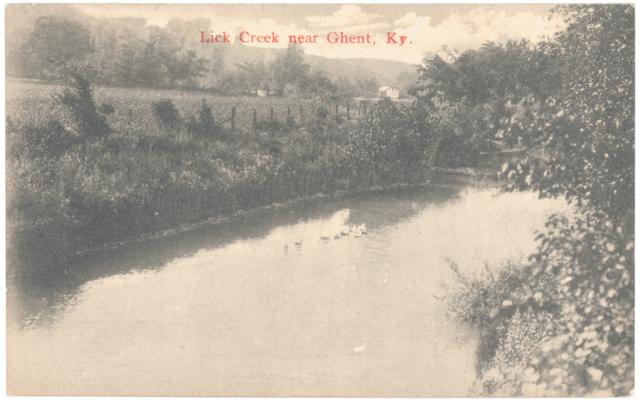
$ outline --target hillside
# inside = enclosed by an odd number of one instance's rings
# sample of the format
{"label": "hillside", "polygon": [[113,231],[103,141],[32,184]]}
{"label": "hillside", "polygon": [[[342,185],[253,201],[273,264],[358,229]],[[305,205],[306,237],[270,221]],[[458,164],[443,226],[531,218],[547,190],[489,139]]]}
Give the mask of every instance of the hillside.
{"label": "hillside", "polygon": [[[305,60],[310,66],[312,70],[324,71],[332,79],[342,78],[352,81],[359,79],[375,78],[381,86],[386,85],[404,88],[407,84],[407,80],[414,82],[417,77],[416,66],[406,63],[388,60],[366,59],[357,58],[351,59],[336,59],[313,55],[305,55]],[[230,45],[212,50],[205,48],[197,49],[200,56],[207,58],[222,56],[225,70],[231,69],[236,64],[247,62],[263,62],[267,63],[273,60],[282,49],[277,49],[239,45]]]}

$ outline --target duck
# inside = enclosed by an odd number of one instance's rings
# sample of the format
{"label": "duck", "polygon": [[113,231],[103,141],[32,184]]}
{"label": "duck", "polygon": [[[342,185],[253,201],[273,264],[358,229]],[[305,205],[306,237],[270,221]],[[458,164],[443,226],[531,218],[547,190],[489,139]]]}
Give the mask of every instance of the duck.
{"label": "duck", "polygon": [[340,234],[335,234],[334,237],[334,239],[340,239],[341,238]]}
{"label": "duck", "polygon": [[359,225],[353,225],[351,229],[352,232],[354,232],[354,236],[356,237],[360,237],[362,235],[366,235],[367,231],[367,228],[365,224],[361,224]]}
{"label": "duck", "polygon": [[303,242],[301,241],[303,240],[299,240],[299,241],[294,242],[294,246],[295,245],[299,247],[301,246]]}

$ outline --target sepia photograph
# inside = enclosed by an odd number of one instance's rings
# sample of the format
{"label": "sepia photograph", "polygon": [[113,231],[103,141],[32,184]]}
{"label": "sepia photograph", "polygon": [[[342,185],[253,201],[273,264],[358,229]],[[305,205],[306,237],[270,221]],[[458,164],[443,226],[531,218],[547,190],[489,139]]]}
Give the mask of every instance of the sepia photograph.
{"label": "sepia photograph", "polygon": [[26,3],[5,5],[6,395],[16,396],[309,397],[620,397],[634,394],[635,4],[206,4]]}

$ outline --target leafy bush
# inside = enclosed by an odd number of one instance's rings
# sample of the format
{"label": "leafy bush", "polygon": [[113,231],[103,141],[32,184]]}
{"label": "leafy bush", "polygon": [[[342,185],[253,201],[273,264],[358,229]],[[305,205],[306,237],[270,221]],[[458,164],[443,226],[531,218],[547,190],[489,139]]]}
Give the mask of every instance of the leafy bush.
{"label": "leafy bush", "polygon": [[115,109],[113,105],[112,104],[103,102],[103,104],[102,102],[98,108],[98,111],[102,114],[106,115],[110,115],[114,113],[115,111]]}
{"label": "leafy bush", "polygon": [[152,103],[152,108],[153,114],[157,121],[164,127],[174,129],[180,126],[182,120],[179,112],[172,101],[170,99],[167,99]]}
{"label": "leafy bush", "polygon": [[57,158],[61,156],[70,149],[73,144],[77,142],[77,138],[70,134],[58,121],[50,120],[41,125],[28,125],[23,127],[17,128],[22,140],[15,144],[24,146],[17,151],[24,152],[29,158],[38,158],[43,157],[53,159]]}
{"label": "leafy bush", "polygon": [[[439,149],[443,154],[438,157],[441,163],[450,166],[476,166],[478,151],[494,151],[497,147],[496,141],[503,146],[513,146],[522,144],[500,136],[498,130],[501,121],[510,116],[510,110],[506,109],[505,104],[518,102],[523,98],[530,95],[543,97],[555,92],[561,81],[557,57],[547,53],[544,45],[535,45],[525,40],[517,41],[510,40],[503,44],[487,43],[478,49],[468,50],[458,55],[449,52],[450,61],[446,61],[439,55],[427,57],[419,70],[420,79],[415,90],[417,97],[426,103],[436,120],[435,129],[443,139],[444,143]],[[470,158],[464,154],[473,154]]]}
{"label": "leafy bush", "polygon": [[[494,330],[495,335],[481,335],[482,346],[492,348],[491,356],[483,360],[481,378],[483,394],[543,396],[628,395],[634,386],[634,182],[634,114],[633,109],[634,11],[631,5],[570,5],[554,10],[567,18],[568,27],[545,46],[545,52],[561,62],[563,82],[556,92],[543,99],[532,94],[505,108],[511,115],[505,119],[502,134],[506,139],[521,138],[533,149],[525,158],[506,163],[500,172],[510,189],[533,189],[546,197],[563,196],[575,206],[575,216],[552,215],[547,221],[546,230],[537,237],[539,249],[519,268],[526,273],[526,279],[513,285],[507,292],[506,303],[519,307],[531,299],[549,305],[541,309],[531,308],[512,315],[501,322],[502,328]],[[505,293],[501,288],[510,286],[504,283],[483,282],[461,296],[482,304],[471,309],[454,301],[463,318],[486,332],[486,322],[494,320],[485,310],[495,304],[485,292]]]}
{"label": "leafy bush", "polygon": [[557,9],[573,23],[566,32],[559,34],[548,50],[553,54],[561,54],[565,64],[564,82],[556,95],[543,100],[531,97],[512,108],[512,115],[503,127],[504,136],[524,136],[527,130],[530,141],[544,149],[543,157],[530,156],[516,164],[506,165],[502,176],[508,179],[514,188],[532,188],[545,196],[563,196],[583,207],[591,207],[621,219],[634,205],[634,45],[634,9],[628,5],[606,6],[574,6]]}
{"label": "leafy bush", "polygon": [[203,99],[200,108],[196,117],[190,117],[187,123],[187,130],[190,134],[201,137],[217,139],[221,138],[224,133],[223,127],[216,121],[212,113],[211,107],[207,103],[205,99]]}
{"label": "leafy bush", "polygon": [[94,99],[90,82],[85,71],[78,67],[68,67],[65,72],[64,77],[68,85],[62,94],[55,95],[56,101],[71,115],[71,121],[75,126],[79,135],[87,137],[100,137],[105,136],[111,133],[111,129],[107,123],[105,117],[98,112]]}
{"label": "leafy bush", "polygon": [[431,117],[421,103],[416,103],[409,107],[398,107],[387,98],[373,107],[352,133],[347,136],[347,144],[352,166],[357,170],[369,171],[363,183],[379,180],[383,181],[396,179],[402,181],[409,179],[421,180],[423,176],[415,171],[426,171],[427,155],[433,144],[432,122]]}
{"label": "leafy bush", "polygon": [[584,215],[574,219],[552,215],[547,224],[548,231],[539,236],[540,246],[537,253],[532,256],[533,265],[532,276],[535,283],[542,275],[552,275],[559,284],[553,295],[554,299],[562,308],[561,318],[552,326],[553,330],[551,337],[541,345],[541,352],[530,363],[531,367],[542,371],[543,376],[549,372],[551,366],[563,369],[562,379],[556,376],[551,387],[556,393],[570,392],[582,395],[595,391],[603,390],[610,395],[626,395],[633,388],[634,320],[634,243],[632,222],[626,226],[621,226],[605,215],[597,213]]}
{"label": "leafy bush", "polygon": [[597,215],[579,215],[571,219],[554,214],[547,223],[547,231],[538,236],[538,250],[522,265],[509,264],[484,279],[472,279],[459,275],[460,286],[449,298],[450,309],[457,318],[478,328],[480,334],[479,369],[482,394],[513,396],[524,395],[582,396],[594,393],[611,396],[628,394],[633,387],[634,311],[634,245],[632,232],[616,227],[610,220]]}

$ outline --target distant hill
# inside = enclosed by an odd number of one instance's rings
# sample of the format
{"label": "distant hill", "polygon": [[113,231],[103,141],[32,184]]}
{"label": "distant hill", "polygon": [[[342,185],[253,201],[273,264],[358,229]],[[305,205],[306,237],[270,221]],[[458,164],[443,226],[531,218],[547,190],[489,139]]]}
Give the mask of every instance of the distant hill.
{"label": "distant hill", "polygon": [[367,78],[374,77],[381,86],[392,86],[404,89],[407,84],[407,78],[409,76],[412,84],[417,78],[416,66],[411,64],[389,60],[367,59],[362,58],[346,59],[333,59],[319,56],[307,55],[306,59],[312,69],[321,70],[325,71],[329,77],[343,77],[352,81],[359,78]]}
{"label": "distant hill", "polygon": [[[389,60],[370,59],[362,58],[344,59],[330,58],[307,54],[304,58],[313,70],[325,71],[326,75],[334,79],[341,77],[353,82],[357,79],[364,79],[375,78],[381,86],[391,86],[405,89],[408,84],[414,83],[417,78],[417,66],[407,63]],[[224,69],[232,69],[235,64],[246,62],[270,62],[284,49],[277,49],[234,44],[214,49],[200,46],[195,48],[203,58],[222,56]]]}

